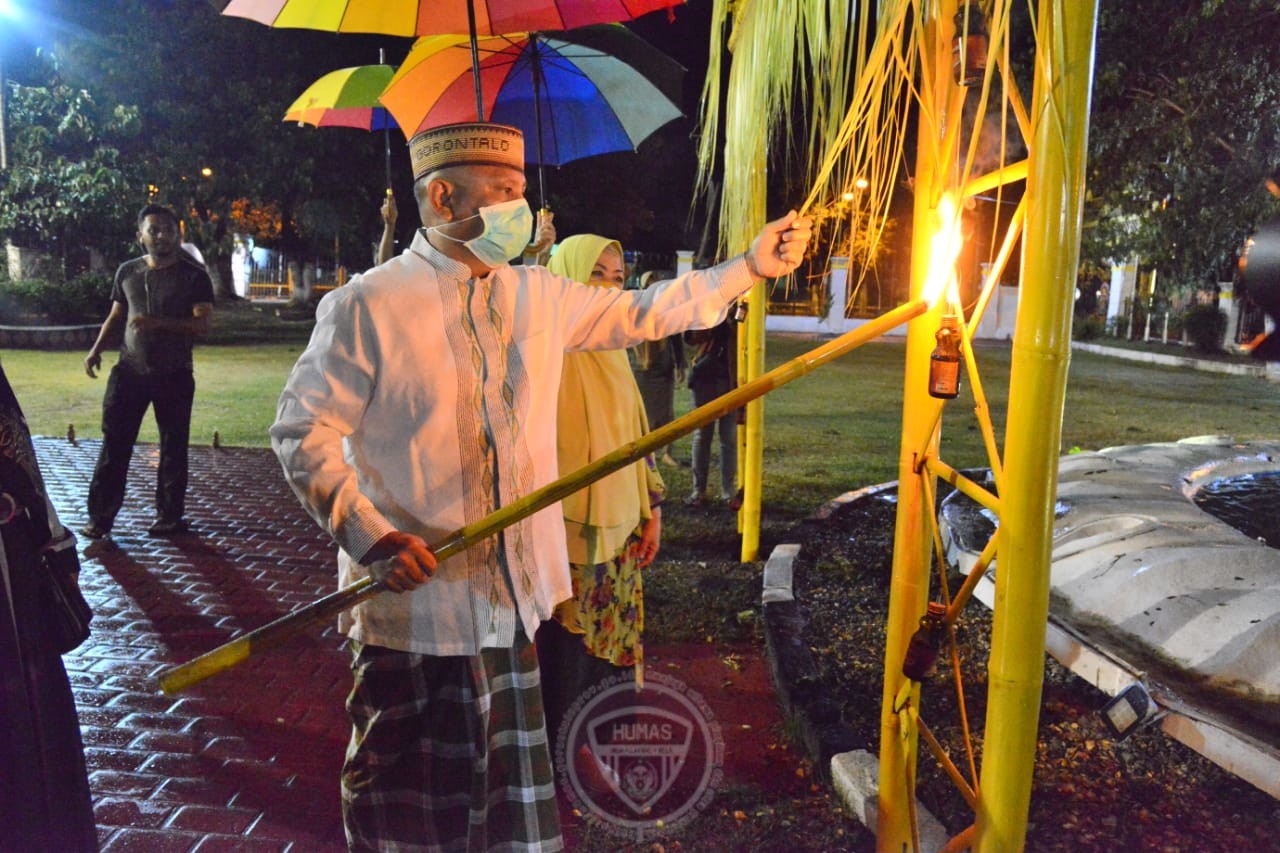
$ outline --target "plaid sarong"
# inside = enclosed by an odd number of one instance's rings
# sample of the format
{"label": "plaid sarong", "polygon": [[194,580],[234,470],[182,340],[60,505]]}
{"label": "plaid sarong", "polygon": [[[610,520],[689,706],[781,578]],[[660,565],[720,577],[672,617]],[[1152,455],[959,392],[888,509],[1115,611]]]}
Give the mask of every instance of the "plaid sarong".
{"label": "plaid sarong", "polygon": [[351,850],[514,851],[558,851],[563,849],[551,762],[546,737],[536,652],[532,643],[519,632],[513,649],[484,649],[476,656],[430,656],[353,643],[354,685],[346,706],[354,727],[342,776],[343,812],[348,844]]}

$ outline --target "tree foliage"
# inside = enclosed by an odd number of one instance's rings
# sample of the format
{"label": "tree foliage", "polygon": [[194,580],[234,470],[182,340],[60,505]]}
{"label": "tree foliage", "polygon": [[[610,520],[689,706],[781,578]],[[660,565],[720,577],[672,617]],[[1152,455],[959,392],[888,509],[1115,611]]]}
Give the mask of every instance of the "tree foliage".
{"label": "tree foliage", "polygon": [[[339,258],[350,270],[366,268],[381,225],[379,210],[386,184],[383,135],[354,129],[301,127],[281,121],[287,106],[315,79],[334,68],[378,62],[382,51],[392,64],[408,52],[411,39],[270,28],[239,18],[219,15],[211,3],[194,0],[39,0],[43,17],[51,22],[65,83],[100,104],[136,104],[133,137],[112,140],[110,157],[94,165],[115,168],[115,174],[86,168],[81,179],[117,205],[108,208],[84,206],[84,220],[100,230],[122,226],[132,236],[134,213],[148,200],[171,205],[186,219],[187,239],[200,246],[221,296],[229,293],[232,233],[247,230],[258,242],[285,251],[294,260]],[[562,234],[607,223],[640,249],[683,245],[691,157],[683,132],[666,132],[636,155],[548,170],[548,196],[563,215]],[[401,209],[402,237],[415,219],[404,136],[394,131],[390,140],[392,184]],[[43,183],[24,204],[33,216],[49,198]],[[666,18],[647,24],[660,47],[669,24]],[[104,246],[113,261],[127,248]],[[618,193],[602,193],[601,173]]]}
{"label": "tree foliage", "polygon": [[1194,290],[1227,277],[1245,237],[1278,205],[1264,185],[1280,161],[1280,8],[1263,0],[1215,0],[1171,5],[1163,0],[1103,0],[1098,26],[1096,67],[1091,123],[1084,259],[1099,263],[1135,256],[1161,271],[1161,282],[1175,291]]}
{"label": "tree foliage", "polygon": [[[307,203],[322,199],[336,208],[353,244],[373,238],[382,179],[381,140],[362,131],[301,128],[280,121],[287,106],[319,73],[311,74],[316,65],[339,64],[363,49],[366,62],[377,58],[367,39],[297,30],[274,31],[243,19],[219,16],[209,3],[166,0],[102,0],[94,20],[81,22],[92,29],[92,37],[69,38],[61,48],[82,85],[129,98],[138,104],[140,133],[119,152],[139,176],[129,191],[135,209],[147,200],[172,205],[186,221],[186,238],[201,248],[220,296],[230,294],[230,259],[235,231],[298,256],[332,255],[333,232],[307,231],[297,214]],[[60,0],[66,15],[83,14],[83,7],[70,0]]]}
{"label": "tree foliage", "polygon": [[120,150],[138,131],[139,117],[137,108],[95,98],[88,90],[67,83],[51,62],[41,66],[43,79],[39,85],[8,84],[6,102],[12,162],[0,181],[0,234],[17,245],[47,252],[64,264],[72,251],[88,248],[114,252],[119,246],[120,228],[102,228],[102,222],[117,222],[126,210],[123,201],[132,176]]}

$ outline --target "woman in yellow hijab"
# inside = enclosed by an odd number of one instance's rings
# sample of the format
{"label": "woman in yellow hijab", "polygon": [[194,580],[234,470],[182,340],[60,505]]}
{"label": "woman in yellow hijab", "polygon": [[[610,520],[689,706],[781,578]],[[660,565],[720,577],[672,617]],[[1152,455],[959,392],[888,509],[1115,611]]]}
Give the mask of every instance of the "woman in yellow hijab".
{"label": "woman in yellow hijab", "polygon": [[[652,562],[660,545],[662,501],[665,487],[651,456],[600,480],[562,501],[574,595],[555,609],[553,620],[543,624],[537,635],[548,735],[553,743],[565,710],[592,685],[634,669],[637,682],[643,682],[643,591],[641,570]],[[572,472],[649,431],[643,402],[624,350],[566,353],[558,399],[558,459],[561,475]],[[626,276],[621,244],[603,237],[583,234],[564,239],[547,265],[550,271],[589,285],[622,288]]]}

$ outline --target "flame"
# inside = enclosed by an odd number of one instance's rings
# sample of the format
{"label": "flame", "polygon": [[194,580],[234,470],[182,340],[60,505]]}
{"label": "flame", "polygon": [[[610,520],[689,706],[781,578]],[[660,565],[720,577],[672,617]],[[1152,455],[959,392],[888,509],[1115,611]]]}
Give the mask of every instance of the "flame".
{"label": "flame", "polygon": [[959,210],[951,193],[943,193],[936,210],[937,228],[931,241],[928,273],[921,296],[930,306],[939,300],[955,279],[955,265],[962,246]]}

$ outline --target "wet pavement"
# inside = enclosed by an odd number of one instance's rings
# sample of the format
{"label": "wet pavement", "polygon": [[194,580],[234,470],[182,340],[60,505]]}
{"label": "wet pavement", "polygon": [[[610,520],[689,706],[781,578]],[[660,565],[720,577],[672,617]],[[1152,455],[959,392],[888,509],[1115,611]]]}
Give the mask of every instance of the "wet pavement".
{"label": "wet pavement", "polygon": [[[337,782],[349,727],[342,706],[351,682],[342,638],[333,627],[315,627],[174,697],[157,689],[156,674],[334,591],[334,549],[290,493],[269,449],[192,447],[187,519],[191,533],[166,539],[149,536],[158,451],[154,445],[139,445],[133,460],[125,504],[109,541],[80,541],[83,589],[95,612],[90,640],[64,658],[77,700],[101,846],[104,851],[344,851]],[[763,659],[752,654],[726,678],[721,649],[702,646],[650,649],[650,666],[662,666],[706,696],[726,734],[753,732],[726,756],[726,779],[778,774],[761,733],[781,723]],[[84,500],[99,441],[36,438],[37,451],[51,497],[63,522],[74,529],[85,523]],[[565,828],[569,839],[575,836],[571,818]]]}
{"label": "wet pavement", "polygon": [[[342,702],[350,682],[341,636],[332,627],[316,628],[176,696],[165,696],[157,688],[155,675],[334,590],[333,548],[287,490],[274,458],[268,450],[193,448],[188,510],[191,533],[167,539],[148,536],[158,451],[143,444],[134,455],[126,501],[109,542],[82,540],[82,587],[95,612],[91,639],[64,659],[77,700],[101,846],[107,851],[344,850],[337,783],[347,732]],[[35,440],[50,494],[63,521],[74,529],[85,521],[84,500],[99,441]]]}

